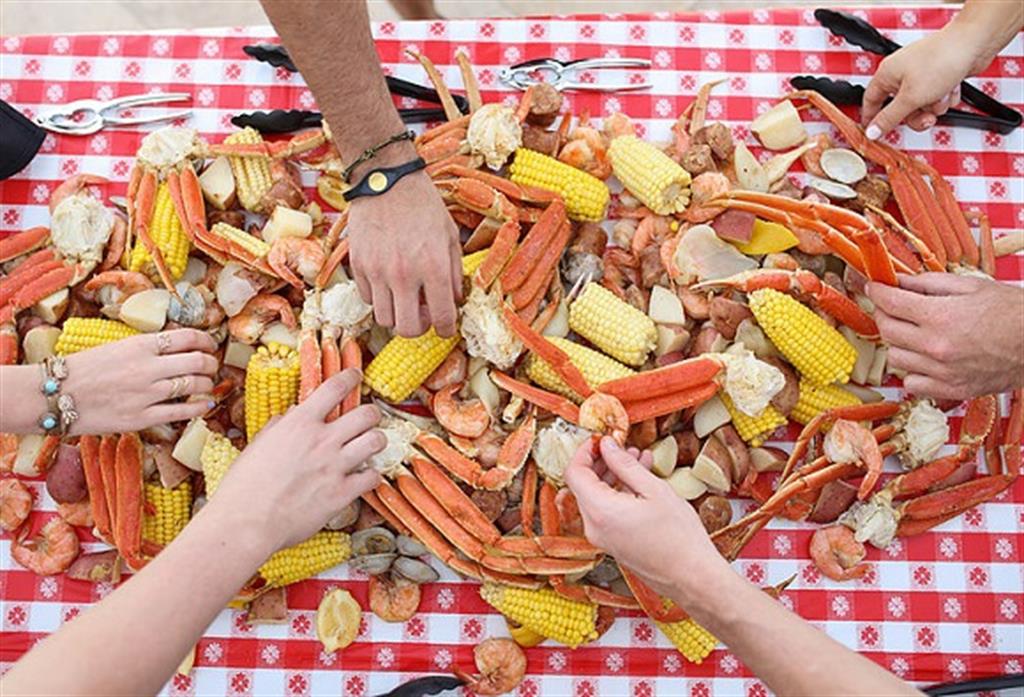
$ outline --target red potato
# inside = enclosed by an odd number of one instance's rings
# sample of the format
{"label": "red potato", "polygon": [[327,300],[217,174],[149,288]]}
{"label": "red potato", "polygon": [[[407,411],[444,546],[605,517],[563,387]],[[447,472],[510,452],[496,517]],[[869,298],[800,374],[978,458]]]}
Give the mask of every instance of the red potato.
{"label": "red potato", "polygon": [[598,223],[590,222],[584,222],[579,224],[568,248],[570,253],[581,254],[589,254],[600,257],[606,249],[608,241],[608,235]]}
{"label": "red potato", "polygon": [[717,438],[709,437],[704,442],[703,446],[694,463],[692,474],[706,484],[709,490],[715,493],[724,494],[728,493],[732,487],[732,467],[731,458],[728,450]]}
{"label": "red potato", "polygon": [[701,441],[693,431],[685,431],[672,434],[678,445],[677,467],[685,467],[693,464],[701,448]]}
{"label": "red potato", "polygon": [[729,454],[732,467],[732,482],[744,482],[751,467],[749,448],[731,424],[727,424],[718,428],[711,436],[716,439],[724,445]]}
{"label": "red potato", "polygon": [[688,352],[689,356],[699,356],[712,350],[715,345],[722,337],[718,330],[710,325],[705,325],[699,330],[694,339]]}
{"label": "red potato", "polygon": [[749,449],[751,465],[755,471],[759,473],[768,472],[781,472],[784,468],[789,456],[785,451],[775,447],[765,446]]}
{"label": "red potato", "polygon": [[121,570],[121,564],[116,549],[107,551],[88,553],[80,555],[67,570],[66,574],[70,579],[88,581],[95,583],[105,582],[117,584],[120,580]]}
{"label": "red potato", "polygon": [[811,512],[808,516],[808,521],[820,524],[830,523],[836,520],[841,514],[847,510],[857,497],[857,487],[841,480],[836,480],[825,484]]}
{"label": "red potato", "polygon": [[685,312],[688,319],[704,321],[710,317],[709,298],[708,293],[695,291],[685,286],[679,286],[677,289],[677,294],[681,301]]}
{"label": "red potato", "polygon": [[656,424],[656,420],[652,418],[633,425],[630,430],[627,441],[628,444],[641,450],[648,448],[657,440],[658,436]]}
{"label": "red potato", "polygon": [[661,260],[660,245],[654,244],[642,249],[639,255],[641,282],[644,288],[653,288],[661,284],[666,277],[666,271]]}
{"label": "red potato", "polygon": [[732,509],[727,499],[722,496],[712,494],[704,497],[697,505],[698,515],[706,531],[710,534],[729,525],[732,518]]}
{"label": "red potato", "polygon": [[795,371],[789,364],[777,357],[766,357],[761,359],[780,370],[785,378],[784,388],[772,398],[771,403],[777,410],[785,416],[789,415],[797,404],[799,397],[799,379]]}
{"label": "red potato", "polygon": [[727,210],[714,218],[710,224],[720,239],[733,242],[748,244],[752,237],[756,216],[749,212],[737,210]]}
{"label": "red potato", "polygon": [[280,624],[286,622],[288,615],[286,586],[271,589],[261,594],[250,603],[248,610],[248,622],[255,624]]}
{"label": "red potato", "polygon": [[47,471],[46,486],[48,492],[55,502],[68,504],[80,502],[87,497],[88,493],[83,469],[78,448],[68,444],[61,444],[58,449],[53,463]]}
{"label": "red potato", "polygon": [[726,339],[731,340],[735,338],[737,328],[742,321],[753,317],[751,310],[745,304],[716,295],[710,302],[710,319],[715,329]]}
{"label": "red potato", "polygon": [[681,351],[672,351],[656,357],[655,364],[657,367],[661,367],[685,360],[686,358],[686,352],[679,350]]}

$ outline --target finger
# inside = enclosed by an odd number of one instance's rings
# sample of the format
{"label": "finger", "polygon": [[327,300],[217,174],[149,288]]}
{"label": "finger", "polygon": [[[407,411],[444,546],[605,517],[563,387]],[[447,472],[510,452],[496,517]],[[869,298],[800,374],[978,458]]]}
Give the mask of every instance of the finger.
{"label": "finger", "polygon": [[425,295],[430,314],[431,323],[439,335],[446,338],[453,336],[456,330],[456,308],[450,279],[446,277],[429,279],[425,283]]}
{"label": "finger", "polygon": [[202,401],[192,401],[194,402],[162,403],[148,407],[144,412],[148,421],[158,424],[163,424],[189,420],[202,416],[216,406],[214,402]]}
{"label": "finger", "polygon": [[875,320],[883,340],[892,346],[915,352],[925,352],[930,344],[928,333],[917,325],[897,319],[885,313],[876,310]]}
{"label": "finger", "polygon": [[655,483],[653,475],[642,466],[637,459],[632,457],[624,450],[611,437],[603,437],[600,443],[602,458],[610,469],[625,486],[637,494],[642,495],[651,495],[654,491],[653,484]]}
{"label": "finger", "polygon": [[925,354],[895,346],[890,346],[886,359],[887,368],[891,368],[901,370],[907,373],[938,377],[942,369],[941,364]]}
{"label": "finger", "polygon": [[378,430],[372,430],[361,434],[345,444],[342,449],[340,461],[342,469],[346,472],[357,469],[364,464],[368,458],[384,449],[387,444],[387,438]]}
{"label": "finger", "polygon": [[910,374],[903,381],[904,389],[909,393],[915,396],[939,399],[964,399],[975,396],[964,390],[953,386],[946,382],[926,375]]}
{"label": "finger", "polygon": [[186,376],[177,376],[173,378],[157,380],[153,385],[153,390],[156,395],[156,401],[160,402],[196,394],[213,392],[213,382],[210,377],[198,375],[188,375]]}
{"label": "finger", "polygon": [[382,282],[379,281],[372,284],[372,303],[376,322],[381,325],[386,327],[390,327],[394,326],[394,320],[392,296],[390,289]]}
{"label": "finger", "polygon": [[212,355],[199,351],[194,351],[187,353],[180,353],[158,357],[157,373],[160,378],[189,375],[203,375],[212,376],[216,374],[219,368],[218,360]]}
{"label": "finger", "polygon": [[380,411],[376,406],[367,404],[358,407],[352,411],[342,416],[330,424],[331,436],[343,445],[380,423],[381,415]]}
{"label": "finger", "polygon": [[372,286],[367,277],[362,271],[360,267],[357,267],[353,262],[352,269],[354,278],[360,295],[364,302],[368,304],[372,304],[373,298]]}
{"label": "finger", "polygon": [[916,131],[924,131],[934,126],[937,120],[935,115],[929,110],[917,110],[908,116],[905,121],[908,127]]}
{"label": "finger", "polygon": [[299,407],[304,412],[308,411],[316,420],[323,421],[330,412],[354,389],[358,389],[362,378],[362,373],[358,369],[350,368],[339,373],[324,381]]}
{"label": "finger", "polygon": [[909,291],[932,296],[964,295],[974,292],[985,282],[980,279],[948,273],[929,272],[916,275],[899,275],[900,288]]}
{"label": "finger", "polygon": [[924,110],[937,117],[947,112],[951,104],[951,99],[953,94],[952,92],[924,108]]}
{"label": "finger", "polygon": [[875,115],[865,132],[866,137],[871,140],[876,140],[896,127],[911,113],[920,106],[908,97],[906,90],[901,88],[890,102]]}
{"label": "finger", "polygon": [[456,302],[461,302],[463,290],[462,252],[456,236],[453,240],[450,250],[451,275],[450,279],[452,286],[453,296]]}
{"label": "finger", "polygon": [[381,475],[375,470],[371,468],[367,468],[360,471],[350,472],[346,474],[343,480],[346,494],[354,497],[359,496],[373,489],[381,483]]}
{"label": "finger", "polygon": [[961,88],[959,84],[951,91],[949,98],[949,103],[950,107],[953,107],[960,103],[961,99]]}
{"label": "finger", "polygon": [[147,342],[153,353],[159,355],[177,354],[184,352],[200,351],[213,354],[217,349],[217,342],[207,333],[199,330],[186,328],[161,332],[154,334],[141,336],[138,340]]}
{"label": "finger", "polygon": [[927,316],[927,299],[923,296],[908,290],[869,281],[866,285],[865,291],[868,297],[875,305],[877,310],[898,319],[918,323]]}
{"label": "finger", "polygon": [[862,124],[866,125],[870,123],[882,108],[886,99],[890,96],[891,92],[887,84],[887,77],[888,73],[887,66],[883,63],[865,89],[862,101]]}
{"label": "finger", "polygon": [[653,453],[649,450],[644,450],[640,455],[638,462],[648,471],[652,470],[653,466]]}
{"label": "finger", "polygon": [[427,329],[420,323],[419,306],[419,287],[407,287],[393,289],[396,332],[401,336],[410,338],[420,336]]}

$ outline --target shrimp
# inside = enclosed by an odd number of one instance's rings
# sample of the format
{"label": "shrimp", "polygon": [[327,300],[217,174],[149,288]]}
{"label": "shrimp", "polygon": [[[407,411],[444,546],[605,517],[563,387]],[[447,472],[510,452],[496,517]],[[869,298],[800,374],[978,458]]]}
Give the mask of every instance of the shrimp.
{"label": "shrimp", "polygon": [[833,147],[832,141],[827,133],[819,133],[812,138],[814,146],[801,155],[801,161],[807,172],[821,178],[828,178],[820,164],[820,160],[821,156],[824,151]]}
{"label": "shrimp", "polygon": [[527,660],[522,648],[511,639],[505,638],[490,638],[477,645],[474,650],[474,659],[479,675],[471,676],[457,667],[454,670],[455,675],[466,683],[470,690],[480,695],[498,695],[513,691],[521,682],[526,672]]}
{"label": "shrimp", "polygon": [[642,219],[636,229],[631,242],[631,249],[634,255],[639,255],[651,243],[659,244],[672,234],[672,224],[675,222],[668,217],[651,214]]}
{"label": "shrimp", "polygon": [[718,172],[704,172],[693,179],[691,183],[691,201],[684,213],[684,218],[690,223],[701,223],[709,221],[725,210],[719,207],[707,206],[706,203],[727,193],[732,187],[728,177]]}
{"label": "shrimp", "polygon": [[291,329],[297,328],[297,321],[290,305],[286,298],[268,293],[260,293],[248,301],[241,312],[233,317],[228,322],[228,329],[232,337],[246,344],[253,344],[257,342],[264,329],[277,318],[284,324]]}
{"label": "shrimp", "polygon": [[19,439],[17,435],[9,433],[0,433],[0,473],[8,473],[12,471],[17,454],[19,443]]}
{"label": "shrimp", "polygon": [[468,359],[464,351],[456,349],[452,351],[441,364],[427,379],[422,385],[427,389],[433,391],[438,391],[455,383],[463,382],[467,376]]}
{"label": "shrimp", "polygon": [[419,607],[421,598],[420,585],[410,582],[397,582],[384,577],[371,575],[369,579],[368,592],[369,605],[374,614],[386,622],[406,622],[414,616]]}
{"label": "shrimp", "polygon": [[578,126],[571,133],[568,141],[557,156],[560,161],[582,170],[602,180],[607,179],[612,173],[611,164],[607,154],[608,141],[602,133],[590,125],[588,114],[584,114],[580,119]]}
{"label": "shrimp", "polygon": [[606,138],[610,141],[622,135],[636,135],[635,126],[631,119],[625,114],[621,112],[616,112],[603,120],[603,132]]}
{"label": "shrimp", "polygon": [[624,445],[630,426],[628,414],[620,401],[611,395],[596,392],[582,402],[579,411],[579,424],[582,428],[599,433],[607,434],[614,438],[619,445]]}
{"label": "shrimp", "polygon": [[475,460],[480,463],[483,469],[489,469],[496,466],[502,445],[506,437],[505,433],[499,429],[492,426],[485,431],[481,436],[473,439],[465,438],[454,434],[450,435],[450,443],[464,455]]}
{"label": "shrimp", "polygon": [[50,214],[52,214],[57,205],[66,198],[77,194],[89,186],[107,184],[109,180],[101,176],[89,174],[79,174],[73,176],[66,180],[55,189],[50,198],[49,203]]}
{"label": "shrimp", "polygon": [[0,483],[0,528],[7,531],[12,531],[20,527],[28,516],[32,508],[33,500],[31,492],[21,481],[14,479],[2,479]]}
{"label": "shrimp", "polygon": [[118,270],[111,270],[102,272],[94,276],[82,286],[80,294],[83,299],[101,304],[106,309],[111,307],[115,309],[130,296],[143,291],[153,289],[154,285],[148,277],[138,272]]}
{"label": "shrimp", "polygon": [[94,524],[89,500],[87,499],[74,503],[59,503],[56,508],[58,515],[70,525],[91,528]]}
{"label": "shrimp", "polygon": [[312,285],[326,260],[326,255],[320,243],[313,239],[290,236],[286,236],[276,239],[267,257],[268,264],[281,279],[300,289],[304,287],[304,282]]}
{"label": "shrimp", "polygon": [[858,499],[863,500],[870,494],[882,471],[883,459],[877,440],[869,429],[857,422],[840,419],[836,421],[826,436],[823,446],[824,453],[831,463],[851,463],[860,462],[867,470],[858,491]]}
{"label": "shrimp", "polygon": [[456,393],[463,387],[463,383],[454,383],[440,390],[434,394],[432,401],[434,416],[443,427],[448,431],[467,438],[476,438],[484,434],[491,425],[491,416],[485,403],[480,398],[475,398],[461,402],[456,399]]}
{"label": "shrimp", "polygon": [[27,531],[11,545],[11,555],[19,564],[38,575],[47,576],[59,574],[65,571],[79,554],[80,544],[77,535],[70,524],[58,517],[50,520],[41,528],[38,535],[27,541]]}
{"label": "shrimp", "polygon": [[867,553],[864,545],[856,540],[852,530],[842,525],[833,525],[816,530],[811,539],[810,546],[810,555],[817,568],[829,578],[838,581],[843,581],[861,577],[868,570],[868,566],[861,563]]}
{"label": "shrimp", "polygon": [[104,257],[99,267],[100,272],[116,268],[120,262],[128,244],[128,230],[127,221],[119,215],[115,215],[111,235],[108,241]]}

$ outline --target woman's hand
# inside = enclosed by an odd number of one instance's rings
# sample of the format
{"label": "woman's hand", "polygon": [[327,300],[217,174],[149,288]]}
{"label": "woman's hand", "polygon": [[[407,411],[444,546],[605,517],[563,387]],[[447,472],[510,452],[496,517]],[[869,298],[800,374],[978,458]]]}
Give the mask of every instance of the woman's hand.
{"label": "woman's hand", "polygon": [[888,366],[908,372],[903,382],[906,390],[916,395],[948,399],[963,399],[1024,387],[1024,290],[991,280],[943,273],[926,273],[913,276],[899,276],[900,288],[871,283],[866,290],[875,307],[875,317],[883,339],[890,344]]}
{"label": "woman's hand", "polygon": [[180,329],[153,334],[143,334],[76,353],[67,357],[68,377],[63,381],[62,391],[73,397],[80,418],[71,427],[72,435],[138,431],[159,424],[185,420],[201,415],[210,409],[209,401],[178,402],[177,398],[211,392],[219,361],[213,355],[218,345],[208,334],[194,329]]}
{"label": "woman's hand", "polygon": [[699,594],[724,573],[731,573],[728,565],[713,545],[692,506],[680,500],[669,486],[650,472],[651,456],[646,452],[638,458],[635,451],[625,451],[608,436],[600,441],[600,459],[593,458],[590,442],[586,443],[577,451],[565,473],[566,483],[575,495],[583,520],[587,539],[641,576],[657,591],[663,595],[681,599],[680,603],[699,602]]}
{"label": "woman's hand", "polygon": [[209,505],[244,516],[259,534],[253,537],[267,546],[266,554],[308,538],[353,500],[379,483],[380,477],[376,470],[362,468],[366,459],[384,448],[386,442],[384,435],[373,429],[381,419],[378,408],[366,404],[327,424],[324,419],[352,389],[359,389],[361,373],[351,368],[327,380],[307,399],[267,425],[232,465]]}

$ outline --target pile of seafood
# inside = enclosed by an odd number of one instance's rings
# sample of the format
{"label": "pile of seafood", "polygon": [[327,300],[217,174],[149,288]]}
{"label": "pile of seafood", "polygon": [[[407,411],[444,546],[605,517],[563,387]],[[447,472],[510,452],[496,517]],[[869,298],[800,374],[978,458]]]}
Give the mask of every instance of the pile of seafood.
{"label": "pile of seafood", "polygon": [[[0,361],[37,363],[58,349],[74,318],[102,318],[144,333],[185,326],[205,330],[220,343],[220,372],[204,418],[98,439],[3,435],[0,510],[15,561],[38,574],[108,582],[147,563],[214,491],[217,463],[242,450],[268,417],[305,398],[323,379],[348,366],[365,367],[364,393],[341,404],[340,414],[369,401],[381,406],[388,447],[371,460],[385,480],[317,533],[371,581],[370,609],[387,621],[404,621],[416,613],[420,585],[438,580],[437,563],[493,588],[544,591],[593,609],[591,641],[611,624],[618,609],[642,610],[664,628],[687,620],[685,613],[584,539],[578,508],[562,477],[572,454],[599,433],[653,453],[654,469],[696,511],[724,557],[734,560],[757,531],[775,517],[818,523],[808,554],[826,576],[842,581],[864,574],[865,541],[879,548],[942,523],[1009,488],[1020,472],[1023,395],[991,395],[968,401],[956,452],[938,455],[949,439],[948,412],[960,406],[922,400],[886,401],[878,388],[892,375],[864,289],[866,280],[895,284],[897,271],[993,275],[996,254],[1015,251],[994,242],[984,217],[964,215],[947,182],[927,164],[866,136],[848,116],[815,92],[791,92],[753,122],[749,146],[723,124],[706,122],[710,83],[676,121],[668,143],[648,143],[624,113],[595,122],[563,112],[561,94],[543,84],[528,89],[519,105],[483,104],[466,68],[469,115],[446,102],[449,121],[425,131],[415,143],[464,238],[465,301],[456,338],[398,338],[377,324],[349,275],[342,161],[325,128],[271,143],[249,129],[213,145],[181,126],[152,131],[141,143],[125,198],[104,195],[111,183],[91,175],[76,175],[53,192],[50,224],[0,239]],[[286,582],[256,578],[238,596],[255,621],[281,621],[287,612]],[[254,378],[257,363],[298,366],[293,389],[269,407]],[[515,671],[467,679],[482,694],[511,690],[526,664],[514,656]],[[20,478],[44,478],[58,516],[32,516],[33,496]],[[798,104],[823,113],[846,143],[807,133]],[[546,638],[543,627],[523,627],[510,618],[512,636],[526,647]],[[331,597],[323,623],[337,628],[354,600]],[[791,452],[766,444],[792,422],[803,426]],[[487,644],[477,661],[505,660],[518,649]],[[756,501],[756,510],[736,520],[730,498]],[[317,172],[316,197],[302,186],[301,170]],[[82,553],[88,530],[108,549]],[[117,476],[117,501],[105,505],[104,485]],[[421,57],[442,96],[451,95],[428,60]],[[899,457],[900,473],[882,476],[887,456]]]}

